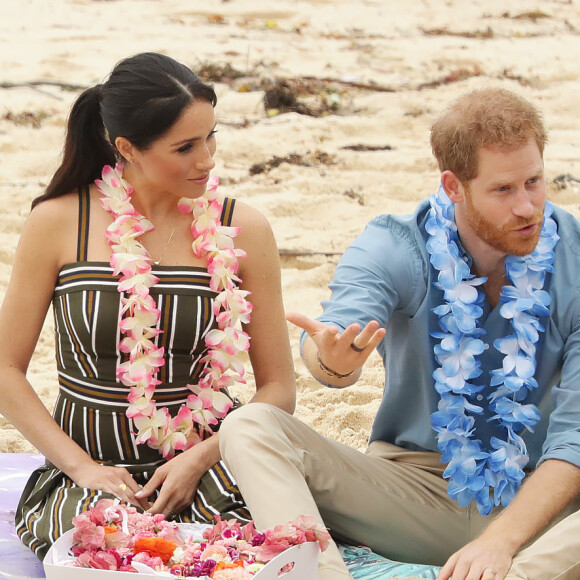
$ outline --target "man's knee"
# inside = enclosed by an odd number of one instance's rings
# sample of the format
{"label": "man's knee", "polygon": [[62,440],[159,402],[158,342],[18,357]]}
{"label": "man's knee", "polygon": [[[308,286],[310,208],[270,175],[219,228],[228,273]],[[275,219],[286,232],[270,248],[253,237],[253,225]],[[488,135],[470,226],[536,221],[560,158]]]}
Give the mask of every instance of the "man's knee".
{"label": "man's knee", "polygon": [[244,405],[229,413],[220,426],[220,449],[226,442],[230,443],[238,441],[246,440],[256,434],[268,432],[272,429],[272,425],[276,423],[274,416],[278,413],[285,413],[280,409],[272,405],[265,403],[256,402]]}

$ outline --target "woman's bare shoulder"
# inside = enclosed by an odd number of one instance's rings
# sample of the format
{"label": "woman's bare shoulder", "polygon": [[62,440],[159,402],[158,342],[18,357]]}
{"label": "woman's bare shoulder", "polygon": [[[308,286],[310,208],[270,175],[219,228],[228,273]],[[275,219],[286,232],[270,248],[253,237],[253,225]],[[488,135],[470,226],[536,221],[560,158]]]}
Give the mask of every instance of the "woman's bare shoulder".
{"label": "woman's bare shoulder", "polygon": [[260,230],[267,231],[271,229],[269,222],[265,215],[257,209],[241,201],[236,199],[235,208],[232,223],[233,226],[238,226],[242,228],[242,232],[246,228],[257,228]]}
{"label": "woman's bare shoulder", "polygon": [[77,222],[78,216],[78,195],[75,193],[71,193],[43,201],[34,207],[30,214],[28,221],[40,224],[45,224],[50,227],[58,224],[60,226],[68,224],[72,221]]}
{"label": "woman's bare shoulder", "polygon": [[78,228],[78,195],[71,193],[52,199],[46,200],[36,205],[29,215],[23,230],[21,242],[36,248],[43,253],[47,253],[60,265],[69,262],[76,254],[76,243]]}

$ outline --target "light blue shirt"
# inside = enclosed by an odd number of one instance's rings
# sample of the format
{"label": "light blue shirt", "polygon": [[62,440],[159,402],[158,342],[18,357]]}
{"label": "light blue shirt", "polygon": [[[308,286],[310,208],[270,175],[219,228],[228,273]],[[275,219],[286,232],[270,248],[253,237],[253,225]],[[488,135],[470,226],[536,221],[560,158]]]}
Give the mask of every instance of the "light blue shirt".
{"label": "light blue shirt", "polygon": [[[430,264],[426,244],[425,223],[429,208],[429,201],[423,201],[411,216],[382,215],[372,220],[348,249],[338,265],[331,285],[331,299],[322,303],[324,311],[319,320],[343,329],[355,321],[362,326],[375,319],[388,330],[378,349],[386,368],[384,393],[371,433],[370,441],[381,440],[412,450],[437,451],[436,437],[431,425],[430,415],[437,410],[439,397],[435,390],[432,374],[436,367],[433,352],[435,341],[429,333],[439,330],[438,319],[431,309],[443,303],[443,293],[432,285],[437,273]],[[555,272],[547,277],[544,289],[551,295],[550,316],[540,319],[545,328],[537,345],[537,367],[535,376],[539,386],[526,400],[539,408],[542,416],[533,433],[522,432],[530,457],[529,468],[548,458],[561,459],[580,467],[580,223],[569,213],[555,206],[553,217],[558,226],[559,241],[555,251]],[[476,417],[476,436],[488,447],[491,435],[505,440],[505,433],[495,421],[489,422],[486,400],[489,393],[489,371],[501,367],[503,355],[493,347],[494,340],[513,333],[510,323],[499,315],[499,304],[492,310],[486,302],[478,325],[488,333],[482,338],[489,347],[480,357],[483,374],[472,382],[487,385],[475,401],[484,407],[484,412]]]}

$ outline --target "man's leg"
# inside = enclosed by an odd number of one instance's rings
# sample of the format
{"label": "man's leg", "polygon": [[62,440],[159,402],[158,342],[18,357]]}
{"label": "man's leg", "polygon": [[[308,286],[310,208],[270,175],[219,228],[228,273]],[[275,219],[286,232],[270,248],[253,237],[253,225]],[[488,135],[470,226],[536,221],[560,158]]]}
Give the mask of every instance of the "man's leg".
{"label": "man's leg", "polygon": [[[336,535],[363,544],[392,559],[430,564],[442,564],[450,554],[465,543],[469,534],[468,514],[447,497],[445,481],[439,476],[414,466],[367,455],[322,436],[292,416],[275,407],[260,403],[251,403],[229,414],[220,428],[220,447],[222,456],[234,475],[258,528],[267,528],[293,519],[299,515],[313,515]],[[321,575],[328,571],[328,578],[350,578],[336,547],[332,547],[321,555]]]}
{"label": "man's leg", "polygon": [[556,524],[526,548],[517,554],[514,559],[506,580],[578,580],[580,576],[580,511],[577,511]]}

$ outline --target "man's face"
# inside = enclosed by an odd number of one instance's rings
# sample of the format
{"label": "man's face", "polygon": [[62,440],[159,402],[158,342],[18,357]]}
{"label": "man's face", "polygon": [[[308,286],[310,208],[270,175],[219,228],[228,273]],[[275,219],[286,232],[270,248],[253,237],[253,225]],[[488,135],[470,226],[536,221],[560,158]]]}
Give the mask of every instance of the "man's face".
{"label": "man's face", "polygon": [[464,218],[465,223],[478,238],[491,248],[503,254],[527,255],[535,249],[541,233],[546,192],[542,157],[535,142],[530,140],[526,145],[513,149],[481,148],[478,154],[478,176],[464,186],[465,193]]}

